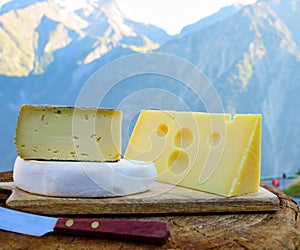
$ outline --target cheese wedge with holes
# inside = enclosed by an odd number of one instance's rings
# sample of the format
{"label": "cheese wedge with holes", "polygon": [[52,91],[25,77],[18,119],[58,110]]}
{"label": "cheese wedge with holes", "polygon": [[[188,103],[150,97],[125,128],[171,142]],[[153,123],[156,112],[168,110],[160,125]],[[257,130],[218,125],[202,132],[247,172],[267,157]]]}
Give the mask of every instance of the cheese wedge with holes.
{"label": "cheese wedge with holes", "polygon": [[261,124],[262,118],[260,114],[238,114],[233,117],[228,114],[212,114],[196,112],[184,112],[149,110],[143,110],[140,114],[131,136],[124,158],[129,159],[154,162],[157,169],[157,180],[163,182],[189,188],[212,193],[228,197],[241,195],[258,192],[260,180],[261,145]]}
{"label": "cheese wedge with holes", "polygon": [[33,105],[23,105],[20,110],[15,135],[15,145],[19,156],[24,159],[54,160],[77,161],[119,161],[121,156],[121,131],[122,115],[121,111],[116,110],[89,108],[68,107]]}

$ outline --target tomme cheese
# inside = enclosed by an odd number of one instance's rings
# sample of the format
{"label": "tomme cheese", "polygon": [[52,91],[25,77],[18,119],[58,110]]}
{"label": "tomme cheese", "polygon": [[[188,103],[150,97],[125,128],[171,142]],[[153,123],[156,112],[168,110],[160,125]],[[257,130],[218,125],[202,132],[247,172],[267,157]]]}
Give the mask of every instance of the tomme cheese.
{"label": "tomme cheese", "polygon": [[156,170],[154,164],[149,162],[128,161],[122,159],[118,162],[89,162],[59,161],[48,161],[26,160],[17,157],[14,167],[14,181],[17,187],[31,193],[49,196],[66,197],[107,197],[122,196],[142,192],[151,188],[156,176]]}
{"label": "tomme cheese", "polygon": [[15,145],[19,156],[25,159],[60,160],[83,161],[116,161],[120,160],[121,154],[121,131],[122,115],[121,111],[116,110],[89,108],[67,107],[32,105],[23,105],[20,111],[17,124],[15,138]]}
{"label": "tomme cheese", "polygon": [[157,180],[172,184],[229,197],[252,193],[258,191],[260,179],[261,123],[261,115],[237,114],[233,118],[228,114],[212,114],[196,112],[186,112],[143,110],[140,114],[130,139],[124,158],[145,161],[153,161],[157,169]]}

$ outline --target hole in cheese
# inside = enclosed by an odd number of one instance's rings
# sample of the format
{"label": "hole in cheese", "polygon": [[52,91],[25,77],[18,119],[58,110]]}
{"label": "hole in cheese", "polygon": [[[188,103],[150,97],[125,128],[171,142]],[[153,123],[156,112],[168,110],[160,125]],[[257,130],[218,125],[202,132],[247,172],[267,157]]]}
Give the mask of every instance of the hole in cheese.
{"label": "hole in cheese", "polygon": [[174,143],[176,147],[186,148],[187,147],[191,145],[193,141],[193,134],[191,130],[187,128],[184,128],[182,129],[176,133],[174,140]]}
{"label": "hole in cheese", "polygon": [[168,162],[168,164],[170,171],[176,174],[180,174],[181,173],[187,169],[189,164],[189,158],[187,154],[179,150],[175,150],[170,156]]}
{"label": "hole in cheese", "polygon": [[218,146],[219,145],[221,141],[221,137],[220,133],[216,132],[212,133],[209,137],[209,145],[213,146],[214,147]]}
{"label": "hole in cheese", "polygon": [[160,138],[161,137],[165,136],[168,132],[168,126],[164,124],[161,124],[157,129],[157,134]]}

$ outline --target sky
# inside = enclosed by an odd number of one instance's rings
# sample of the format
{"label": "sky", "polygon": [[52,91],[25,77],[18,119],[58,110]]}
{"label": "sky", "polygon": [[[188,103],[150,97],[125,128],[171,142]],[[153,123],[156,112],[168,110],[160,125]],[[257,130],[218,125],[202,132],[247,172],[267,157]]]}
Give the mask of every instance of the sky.
{"label": "sky", "polygon": [[[115,0],[123,13],[130,19],[148,24],[152,24],[164,29],[168,34],[173,35],[178,34],[184,26],[195,22],[218,11],[220,8],[234,4],[250,4],[255,2],[257,0]],[[84,5],[87,0],[56,0],[54,1],[68,3],[68,5]],[[10,1],[12,0],[0,0],[0,8],[6,2]]]}
{"label": "sky", "polygon": [[157,26],[164,29],[168,34],[173,35],[178,34],[184,26],[199,21],[199,20],[216,12],[223,7],[234,4],[250,4],[256,2],[256,0],[116,0],[120,8],[125,14],[128,17],[133,20],[156,25]]}

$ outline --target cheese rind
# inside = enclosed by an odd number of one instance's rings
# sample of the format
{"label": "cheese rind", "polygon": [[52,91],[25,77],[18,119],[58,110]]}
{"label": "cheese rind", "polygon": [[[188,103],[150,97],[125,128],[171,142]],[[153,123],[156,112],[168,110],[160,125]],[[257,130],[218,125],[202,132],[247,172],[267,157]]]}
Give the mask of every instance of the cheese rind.
{"label": "cheese rind", "polygon": [[230,114],[212,114],[197,112],[184,112],[149,110],[143,110],[140,114],[129,141],[124,157],[126,159],[149,161],[153,161],[156,166],[158,174],[157,179],[159,181],[229,197],[234,196],[257,192],[260,180],[261,136],[261,115],[252,114],[236,114],[232,120]]}
{"label": "cheese rind", "polygon": [[67,107],[32,105],[23,105],[20,111],[17,124],[15,136],[15,145],[19,156],[25,159],[60,160],[83,161],[116,161],[120,160],[121,154],[121,131],[122,115],[121,111],[116,110],[89,108]]}
{"label": "cheese rind", "polygon": [[21,189],[31,193],[48,196],[65,197],[111,197],[128,195],[143,192],[149,190],[152,186],[154,182],[156,174],[156,170],[154,164],[150,162],[131,161],[122,159],[118,162],[96,162],[48,161],[26,160],[17,157],[14,166],[13,176],[16,186]]}

